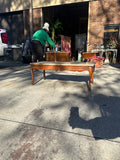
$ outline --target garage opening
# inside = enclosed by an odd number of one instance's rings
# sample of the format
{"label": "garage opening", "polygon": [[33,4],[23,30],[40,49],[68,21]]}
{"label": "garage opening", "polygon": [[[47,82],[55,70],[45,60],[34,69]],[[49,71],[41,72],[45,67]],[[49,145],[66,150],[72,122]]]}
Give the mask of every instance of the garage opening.
{"label": "garage opening", "polygon": [[[64,5],[55,6],[51,7],[44,7],[43,10],[43,21],[49,21],[53,23],[55,23],[56,19],[60,19],[59,20],[61,23],[63,29],[62,29],[60,33],[56,33],[56,34],[60,34],[62,35],[71,37],[71,56],[76,58],[77,60],[78,51],[86,51],[87,34],[88,24],[88,7],[89,3],[87,2],[82,2],[80,3],[76,3]],[[57,39],[58,41],[60,40],[58,39]]]}

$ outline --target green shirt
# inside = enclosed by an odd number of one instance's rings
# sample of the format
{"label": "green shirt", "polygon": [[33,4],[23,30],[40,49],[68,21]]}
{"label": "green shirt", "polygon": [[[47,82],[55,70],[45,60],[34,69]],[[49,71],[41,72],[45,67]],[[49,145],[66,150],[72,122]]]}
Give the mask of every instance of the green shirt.
{"label": "green shirt", "polygon": [[41,29],[41,30],[36,31],[33,35],[32,40],[36,40],[40,41],[40,43],[44,46],[46,42],[51,45],[51,46],[56,47],[55,43],[53,42],[46,31]]}

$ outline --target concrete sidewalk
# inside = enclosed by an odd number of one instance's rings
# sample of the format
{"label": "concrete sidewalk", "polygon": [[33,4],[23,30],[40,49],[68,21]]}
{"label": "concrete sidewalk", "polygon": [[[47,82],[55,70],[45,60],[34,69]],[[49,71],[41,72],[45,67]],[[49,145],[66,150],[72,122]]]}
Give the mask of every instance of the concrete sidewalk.
{"label": "concrete sidewalk", "polygon": [[31,81],[30,65],[15,64],[11,66],[6,64],[0,63],[0,125],[1,129],[0,134],[0,160],[120,160],[120,117],[120,64],[108,65],[103,65],[103,67],[95,70],[94,79],[94,84],[92,84],[92,92],[88,91],[87,83],[88,79],[88,72],[71,72],[67,71],[61,72],[47,71],[46,76],[46,80],[41,79],[43,76],[41,71],[34,71],[35,81],[35,85],[31,85],[32,79]]}

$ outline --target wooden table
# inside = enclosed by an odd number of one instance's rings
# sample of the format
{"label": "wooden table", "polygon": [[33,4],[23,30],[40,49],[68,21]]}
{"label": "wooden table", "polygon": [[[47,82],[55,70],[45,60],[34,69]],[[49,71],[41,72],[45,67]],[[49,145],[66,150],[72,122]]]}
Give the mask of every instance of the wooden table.
{"label": "wooden table", "polygon": [[52,51],[54,52],[51,51],[50,52],[46,52],[46,61],[56,61],[54,62],[59,61],[66,62],[70,61],[70,54],[66,52],[59,52],[61,51],[56,52]]}
{"label": "wooden table", "polygon": [[43,70],[43,77],[45,81],[45,70],[64,71],[64,70],[71,71],[79,71],[77,72],[88,71],[89,73],[89,78],[88,87],[90,91],[91,89],[91,82],[93,83],[94,72],[95,68],[95,63],[89,62],[55,62],[41,61],[43,62],[31,63],[30,64],[32,79],[32,84],[34,84],[34,80],[33,69],[42,70]]}
{"label": "wooden table", "polygon": [[94,53],[88,52],[83,52],[82,55],[82,61],[83,63],[85,59],[89,60],[89,58],[95,56],[99,56],[99,53],[98,52]]}

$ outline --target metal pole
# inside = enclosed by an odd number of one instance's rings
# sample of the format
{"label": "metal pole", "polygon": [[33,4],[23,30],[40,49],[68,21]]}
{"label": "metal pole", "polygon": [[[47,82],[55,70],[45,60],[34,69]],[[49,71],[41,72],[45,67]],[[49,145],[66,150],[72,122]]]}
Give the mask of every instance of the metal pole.
{"label": "metal pole", "polygon": [[32,40],[33,28],[33,0],[30,0],[30,6],[29,10],[30,22],[30,37]]}

